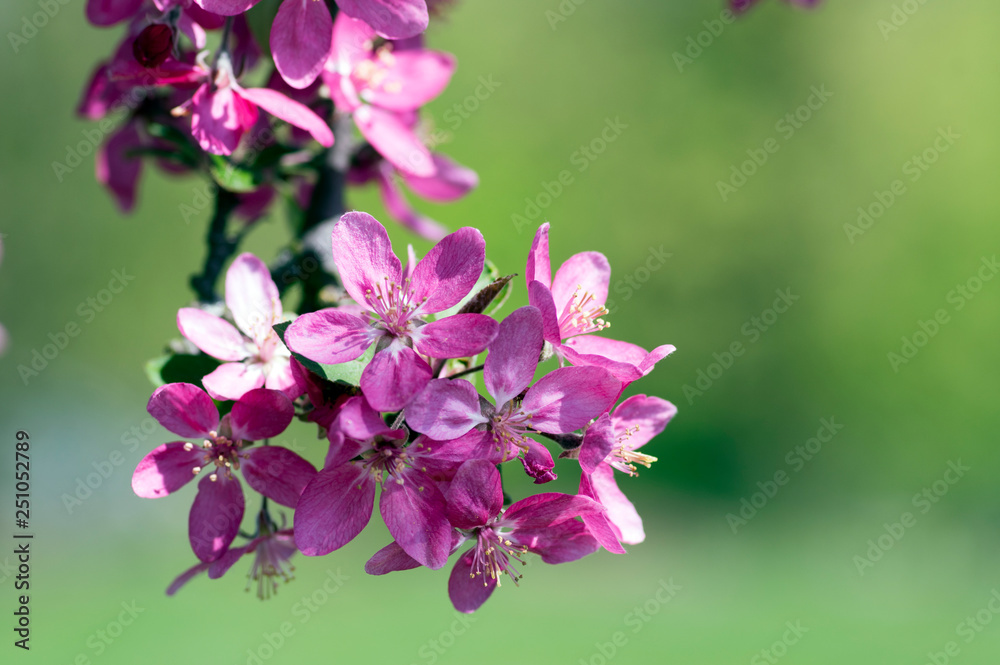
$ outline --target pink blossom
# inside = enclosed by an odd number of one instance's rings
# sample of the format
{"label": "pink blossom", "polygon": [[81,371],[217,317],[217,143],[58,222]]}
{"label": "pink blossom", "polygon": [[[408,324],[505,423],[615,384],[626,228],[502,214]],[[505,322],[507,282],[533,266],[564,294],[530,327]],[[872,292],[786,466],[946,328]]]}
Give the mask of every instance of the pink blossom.
{"label": "pink blossom", "polygon": [[298,551],[294,544],[294,535],[291,529],[275,531],[264,530],[262,534],[242,546],[228,549],[222,556],[211,562],[201,562],[190,568],[177,577],[168,588],[166,592],[168,596],[175,594],[178,590],[199,573],[207,571],[209,579],[219,579],[243,556],[254,554],[254,560],[248,577],[247,590],[249,590],[252,582],[257,582],[257,595],[262,601],[268,598],[278,590],[278,577],[287,583],[293,576],[294,567],[289,563],[291,556]]}
{"label": "pink blossom", "polygon": [[390,428],[362,397],[358,395],[345,403],[330,431],[330,447],[323,470],[305,487],[295,514],[296,543],[303,553],[312,556],[327,554],[347,544],[363,530],[371,518],[376,487],[381,485],[380,512],[391,534],[408,554],[423,565],[436,569],[445,565],[450,549],[450,532],[444,498],[428,468],[432,451],[420,441],[406,447],[406,430]]}
{"label": "pink blossom", "polygon": [[544,336],[558,357],[575,365],[592,365],[604,367],[623,383],[623,388],[651,371],[657,362],[675,350],[672,345],[662,345],[649,352],[634,344],[606,338],[592,334],[611,326],[603,317],[608,313],[606,306],[610,277],[610,266],[605,256],[598,252],[585,252],[574,255],[560,266],[554,277],[551,273],[548,238],[549,224],[544,222],[537,231],[530,250],[525,273],[530,303],[542,312]]}
{"label": "pink blossom", "polygon": [[266,265],[251,253],[243,253],[234,260],[226,274],[226,303],[237,325],[197,308],[183,308],[178,311],[177,324],[181,333],[205,353],[225,362],[201,380],[208,393],[217,399],[228,400],[240,399],[248,390],[264,387],[282,391],[293,399],[304,392],[292,375],[289,352],[271,326],[285,320],[279,294]]}
{"label": "pink blossom", "polygon": [[[484,383],[495,403],[483,408],[475,386],[463,379],[432,379],[406,410],[407,421],[413,429],[435,439],[448,440],[466,436],[480,439],[481,449],[477,456],[501,462],[524,453],[521,459],[527,473],[539,483],[554,480],[554,463],[548,450],[530,437],[530,433],[565,434],[581,428],[609,408],[620,392],[621,382],[601,367],[568,367],[556,369],[531,385],[543,346],[541,313],[535,308],[528,305],[513,312],[500,325],[495,340],[490,344],[483,375]],[[486,431],[472,430],[479,425],[486,425]]]}
{"label": "pink blossom", "polygon": [[[450,539],[452,552],[466,541],[472,541],[472,547],[462,554],[453,566],[448,585],[449,596],[458,612],[471,613],[478,609],[501,584],[504,574],[516,585],[521,577],[517,566],[526,564],[521,556],[529,552],[539,554],[544,562],[554,564],[574,561],[597,550],[598,543],[575,517],[601,514],[603,508],[589,497],[552,493],[538,494],[516,502],[503,512],[503,492],[500,474],[492,463],[480,458],[464,462],[456,473],[446,492],[448,518],[455,531]],[[420,565],[395,542],[377,552],[365,566],[366,572],[375,575],[414,568]]]}
{"label": "pink blossom", "polygon": [[660,398],[637,394],[621,402],[611,414],[605,414],[588,428],[579,451],[579,460],[582,471],[579,493],[597,500],[608,510],[604,514],[584,516],[584,521],[601,544],[611,552],[624,553],[620,543],[635,544],[644,541],[642,521],[634,507],[617,486],[614,469],[633,477],[637,475],[636,464],[648,467],[657,458],[637,451],[662,431],[678,411],[674,405]]}
{"label": "pink blossom", "polygon": [[110,135],[97,151],[95,161],[95,173],[97,181],[108,188],[122,212],[129,212],[134,208],[137,183],[142,171],[142,157],[134,152],[143,146],[143,140],[137,124],[134,120],[129,120],[118,130]]}
{"label": "pink blossom", "polygon": [[342,14],[335,20],[333,31],[333,50],[322,74],[337,108],[351,113],[361,133],[376,150],[401,171],[422,177],[435,175],[436,167],[429,151],[413,130],[412,112],[438,96],[447,85],[455,68],[455,61],[451,55],[408,44],[400,46],[391,42],[375,47],[376,32],[363,22]]}
{"label": "pink blossom", "polygon": [[[401,39],[415,36],[423,32],[427,27],[429,19],[425,0],[336,0],[341,13],[362,20],[371,25],[380,36],[389,39]],[[194,0],[202,7],[208,11],[227,16],[240,14],[257,4],[261,0]],[[306,16],[307,8],[298,7],[306,1],[325,6],[323,0],[285,0],[281,7],[291,4],[295,6],[288,12],[295,12],[295,16]],[[327,9],[327,21],[329,21],[329,13]]]}
{"label": "pink blossom", "polygon": [[347,293],[366,310],[365,318],[338,308],[301,315],[286,331],[285,338],[290,349],[322,364],[338,364],[356,359],[375,343],[376,353],[361,374],[360,386],[372,407],[386,413],[404,408],[433,376],[426,358],[460,358],[473,356],[483,351],[496,335],[497,323],[483,314],[459,314],[428,322],[426,317],[452,307],[468,294],[483,271],[486,247],[480,231],[465,227],[442,239],[412,270],[412,274],[404,277],[401,262],[393,252],[386,229],[367,213],[353,212],[343,215],[332,230],[333,258]]}
{"label": "pink blossom", "polygon": [[[195,91],[191,99],[174,109],[175,115],[190,113],[192,134],[202,148],[212,154],[229,155],[236,149],[242,136],[258,121],[258,107],[294,126],[307,130],[321,145],[328,147],[333,144],[334,136],[329,126],[309,108],[272,89],[266,88],[243,88],[236,82],[228,55],[222,54],[218,61],[214,74],[204,65],[186,65],[178,63],[172,67],[176,72],[164,77],[157,77],[157,83],[164,84],[178,82],[204,81]],[[168,59],[160,69],[173,62]]]}
{"label": "pink blossom", "polygon": [[147,410],[158,422],[172,432],[186,438],[203,439],[200,444],[183,441],[167,443],[155,448],[138,463],[132,478],[132,490],[142,498],[159,498],[179,490],[205,469],[210,468],[212,472],[201,480],[189,517],[189,540],[195,555],[204,562],[212,562],[222,556],[237,535],[244,511],[243,490],[233,471],[241,470],[246,481],[256,491],[284,506],[294,508],[303,489],[317,472],[312,465],[290,450],[276,446],[251,447],[251,442],[278,436],[286,429],[295,412],[289,399],[279,391],[256,389],[245,394],[221,420],[215,405],[206,393],[192,384],[174,383],[159,387],[150,398]]}

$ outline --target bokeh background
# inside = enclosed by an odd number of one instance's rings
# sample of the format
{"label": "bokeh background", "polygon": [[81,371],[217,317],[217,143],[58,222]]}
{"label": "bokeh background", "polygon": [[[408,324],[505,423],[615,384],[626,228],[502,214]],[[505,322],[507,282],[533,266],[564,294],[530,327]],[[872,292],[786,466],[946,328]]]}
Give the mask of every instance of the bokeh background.
{"label": "bokeh background", "polygon": [[[136,461],[168,436],[143,411],[151,389],[142,368],[175,334],[174,311],[191,299],[185,280],[202,262],[205,214],[185,225],[179,206],[192,204],[199,182],[146,171],[136,213],[124,218],[94,180],[91,158],[58,180],[51,165],[96,127],[72,116],[91,66],[111,50],[119,33],[86,25],[82,0],[70,0],[26,45],[0,47],[2,100],[0,317],[13,341],[0,363],[3,539],[11,543],[13,434],[21,428],[32,436],[32,651],[20,653],[7,627],[2,662],[92,663],[652,663],[988,663],[1000,654],[1000,568],[1000,462],[997,455],[1000,280],[974,281],[1000,248],[996,178],[1000,6],[987,0],[958,3],[830,0],[812,13],[770,0],[734,24],[718,24],[722,2],[461,2],[429,32],[430,45],[458,54],[459,69],[449,89],[427,109],[448,140],[440,149],[480,172],[480,189],[459,204],[422,208],[452,228],[471,224],[483,229],[490,258],[505,272],[522,271],[533,229],[543,218],[551,222],[554,262],[589,248],[606,252],[613,266],[613,334],[650,348],[669,341],[679,350],[632,389],[675,401],[680,414],[649,447],[660,461],[624,486],[646,520],[647,540],[622,557],[603,553],[555,568],[532,561],[519,588],[504,586],[468,624],[459,623],[446,595],[447,573],[423,570],[370,579],[362,562],[389,539],[378,520],[353,544],[324,559],[297,558],[297,577],[266,604],[244,592],[243,563],[221,581],[196,580],[172,599],[162,593],[171,579],[194,561],[184,533],[193,484],[178,496],[154,502],[133,497],[128,483]],[[39,375],[22,379],[17,369],[72,321],[82,330]],[[718,185],[771,138],[779,148],[740,187],[723,197]],[[92,318],[79,308],[123,268],[135,280]],[[940,309],[948,318],[905,365],[889,361]],[[847,228],[898,179],[905,189],[860,235]],[[288,233],[277,214],[246,245],[266,258]],[[20,1],[0,5],[2,33],[19,32],[38,5]],[[0,554],[3,616],[10,622],[15,598],[10,554]],[[593,161],[573,154],[599,137],[608,120],[625,126]],[[299,426],[283,439],[317,462],[323,453],[311,430]],[[843,427],[806,461],[796,450],[815,436],[824,418]],[[565,169],[574,181],[538,212],[526,207]],[[86,476],[121,461],[80,504],[67,504]],[[352,191],[350,205],[385,217],[375,194]],[[779,289],[797,298],[784,314],[768,315]],[[763,502],[755,494],[781,471],[788,481]],[[726,368],[711,366],[737,341],[745,351]],[[763,506],[733,531],[743,498]],[[129,626],[117,626],[124,602],[142,610]],[[331,596],[319,591],[337,570],[347,578]],[[575,489],[575,475],[567,463],[556,488]],[[482,76],[499,84],[473,103]],[[428,245],[393,227],[395,242]],[[521,281],[506,311],[526,301]],[[797,128],[778,123],[798,112]],[[462,118],[453,106],[479,107]],[[948,463],[969,468],[958,479]]]}

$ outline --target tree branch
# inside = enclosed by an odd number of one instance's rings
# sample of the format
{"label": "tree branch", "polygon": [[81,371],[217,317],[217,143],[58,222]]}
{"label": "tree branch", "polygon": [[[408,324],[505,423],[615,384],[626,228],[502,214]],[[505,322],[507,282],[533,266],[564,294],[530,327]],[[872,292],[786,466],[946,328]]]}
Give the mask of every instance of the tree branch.
{"label": "tree branch", "polygon": [[225,231],[229,217],[238,204],[238,196],[234,193],[216,186],[215,209],[206,237],[208,249],[201,273],[190,276],[190,284],[201,302],[210,303],[220,300],[215,290],[215,285],[228,258],[235,252],[240,237],[230,238]]}

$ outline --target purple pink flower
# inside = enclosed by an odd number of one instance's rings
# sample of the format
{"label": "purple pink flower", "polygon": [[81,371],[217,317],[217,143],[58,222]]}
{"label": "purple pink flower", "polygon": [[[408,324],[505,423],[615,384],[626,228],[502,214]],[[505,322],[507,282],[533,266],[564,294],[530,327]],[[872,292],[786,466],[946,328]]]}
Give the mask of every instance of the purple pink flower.
{"label": "purple pink flower", "polygon": [[609,313],[606,307],[610,278],[610,266],[605,256],[598,252],[585,252],[573,255],[559,267],[553,278],[549,253],[549,223],[544,223],[537,231],[530,250],[525,272],[530,304],[538,308],[542,315],[544,337],[558,357],[575,365],[590,365],[604,367],[623,383],[623,388],[651,371],[657,362],[675,350],[673,345],[662,345],[650,351],[630,343],[594,335],[611,325],[603,318]]}
{"label": "purple pink flower", "polygon": [[213,400],[198,387],[188,383],[172,383],[157,388],[146,409],[159,423],[175,434],[186,438],[201,439],[200,443],[177,441],[161,445],[144,457],[136,467],[132,480],[133,491],[142,498],[157,498],[174,493],[206,469],[211,472],[201,480],[189,517],[189,539],[194,553],[204,562],[215,561],[224,554],[237,534],[244,511],[243,489],[234,472],[239,469],[252,489],[282,505],[294,508],[303,489],[317,472],[312,465],[290,450],[277,446],[251,446],[252,442],[277,436],[282,433],[292,420],[294,409],[289,399],[278,390],[254,389],[245,394],[221,420]]}
{"label": "purple pink flower", "polygon": [[[554,564],[574,561],[597,550],[599,544],[589,533],[585,524],[573,518],[601,513],[604,509],[589,497],[552,493],[537,494],[516,502],[503,512],[503,489],[499,472],[491,462],[479,458],[465,461],[458,469],[446,492],[448,520],[455,529],[447,539],[453,552],[468,540],[473,545],[456,560],[449,579],[448,592],[454,606],[460,612],[471,613],[478,609],[501,584],[504,574],[516,585],[521,577],[518,566],[525,563],[522,557],[528,552],[539,554],[544,562]],[[395,542],[377,552],[366,565],[366,572],[377,575],[414,568],[420,565]]]}
{"label": "purple pink flower", "polygon": [[[564,434],[581,428],[609,408],[620,392],[621,382],[601,367],[559,367],[531,385],[543,346],[541,313],[535,307],[527,306],[516,310],[501,323],[495,340],[490,344],[483,375],[485,386],[494,401],[483,406],[476,388],[464,379],[433,379],[406,410],[407,422],[416,430],[438,440],[455,439],[467,434],[480,440],[481,446],[478,456],[500,462],[523,453],[522,461],[528,474],[541,483],[555,478],[553,460],[546,447],[530,438],[531,433]],[[484,431],[472,430],[479,425],[487,425]]]}
{"label": "purple pink flower", "polygon": [[235,259],[226,274],[226,303],[236,325],[198,308],[183,308],[178,311],[177,324],[181,333],[205,353],[225,362],[201,380],[208,393],[218,400],[237,400],[250,390],[263,387],[283,391],[291,398],[297,397],[304,390],[296,381],[290,366],[290,354],[272,327],[284,319],[279,293],[266,265],[251,253],[243,253]]}
{"label": "purple pink flower", "polygon": [[372,359],[362,372],[359,385],[373,408],[387,413],[405,407],[433,376],[426,358],[444,359],[470,357],[482,352],[497,334],[497,323],[483,314],[457,314],[428,322],[427,317],[452,307],[469,293],[484,269],[485,244],[480,231],[466,226],[444,238],[404,276],[401,262],[393,252],[385,227],[367,213],[346,213],[332,230],[333,256],[346,292],[366,311],[364,317],[336,308],[301,315],[286,331],[285,339],[290,349],[316,362],[327,364],[344,363],[358,358],[373,344],[377,347]]}
{"label": "purple pink flower", "polygon": [[429,150],[414,131],[416,110],[439,95],[447,85],[455,68],[454,57],[446,53],[424,49],[416,39],[401,43],[389,42],[376,46],[376,33],[368,24],[341,13],[336,19],[333,30],[333,51],[323,73],[323,78],[338,109],[351,113],[359,130],[371,145],[400,171],[426,178],[435,175],[437,168]]}
{"label": "purple pink flower", "polygon": [[633,505],[619,489],[615,480],[615,469],[630,476],[638,475],[636,465],[648,466],[657,459],[637,450],[664,430],[677,411],[674,405],[660,398],[643,395],[635,395],[621,402],[611,414],[604,414],[586,430],[579,452],[579,460],[582,471],[579,493],[597,500],[607,509],[605,513],[583,516],[584,521],[602,546],[612,552],[624,553],[620,543],[633,544],[642,542],[645,536],[641,519]]}
{"label": "purple pink flower", "polygon": [[373,510],[376,487],[381,486],[380,512],[390,532],[406,553],[422,565],[435,569],[444,566],[450,552],[450,527],[447,520],[445,500],[432,474],[440,466],[433,462],[433,450],[419,441],[406,447],[407,430],[390,428],[362,396],[357,396],[346,402],[330,430],[330,449],[323,469],[305,487],[295,515],[296,545],[307,555],[324,555],[345,545],[360,533],[369,522]]}

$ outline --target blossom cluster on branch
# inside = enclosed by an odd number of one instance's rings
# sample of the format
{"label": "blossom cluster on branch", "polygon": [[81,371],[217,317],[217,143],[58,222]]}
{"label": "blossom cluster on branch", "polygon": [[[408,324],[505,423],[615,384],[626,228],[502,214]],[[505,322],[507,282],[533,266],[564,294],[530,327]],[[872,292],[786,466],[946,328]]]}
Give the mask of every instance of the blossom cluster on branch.
{"label": "blossom cluster on branch", "polygon": [[[422,33],[428,24],[428,7],[424,0],[346,0],[329,5],[322,0],[254,0],[88,0],[87,17],[99,27],[126,23],[125,36],[108,60],[99,63],[83,93],[77,112],[85,118],[107,121],[121,110],[127,118],[110,133],[96,155],[96,174],[125,212],[133,209],[144,156],[169,173],[207,172],[221,188],[235,192],[240,199],[236,213],[252,222],[263,215],[279,188],[308,191],[314,183],[308,178],[322,160],[318,147],[331,147],[336,139],[331,127],[337,115],[353,120],[363,141],[347,147],[346,180],[352,185],[377,184],[392,218],[433,241],[447,233],[441,225],[412,210],[400,188],[400,180],[421,197],[437,202],[458,200],[478,185],[477,174],[427,147],[419,109],[444,91],[456,67],[452,55],[424,48]],[[206,49],[212,32],[219,32],[216,50]],[[339,140],[353,144],[353,137],[347,134]]]}
{"label": "blossom cluster on branch", "polygon": [[[624,554],[623,545],[644,540],[641,518],[617,485],[616,472],[630,476],[656,459],[637,450],[662,431],[677,410],[667,400],[641,394],[622,399],[625,389],[675,349],[666,344],[651,351],[603,336],[610,268],[602,253],[585,252],[572,256],[552,274],[548,248],[548,223],[538,229],[524,269],[530,303],[498,321],[491,315],[513,276],[490,280],[482,234],[469,226],[446,236],[418,261],[411,251],[405,266],[393,251],[385,228],[367,213],[344,213],[332,229],[332,251],[346,295],[340,305],[298,315],[285,314],[266,265],[249,253],[236,258],[226,276],[226,303],[232,322],[198,308],[181,308],[176,319],[183,337],[221,364],[199,379],[205,390],[187,381],[168,383],[155,390],[147,410],[166,428],[185,439],[158,446],[138,464],[131,483],[137,495],[152,499],[170,494],[202,475],[189,519],[189,541],[200,562],[177,578],[170,593],[201,571],[219,578],[244,554],[256,554],[253,573],[266,596],[278,576],[288,576],[291,554],[326,555],[351,542],[369,523],[379,488],[379,512],[394,541],[372,556],[365,569],[375,575],[423,566],[439,570],[459,551],[447,585],[453,605],[462,612],[476,611],[506,575],[516,583],[524,555],[535,552],[548,564],[574,561],[601,548]],[[556,479],[556,464],[546,439],[580,472],[577,494],[541,493],[510,503],[503,490],[502,472],[516,462],[539,485]],[[329,445],[320,471],[292,450],[267,442],[282,433],[296,417],[316,424]],[[246,509],[239,471],[249,488],[266,498],[247,543],[234,547]],[[273,518],[267,500],[293,510],[291,525]],[[481,371],[484,396],[472,380]],[[213,398],[228,406],[222,417]],[[354,382],[340,378],[353,369]]]}
{"label": "blossom cluster on branch", "polygon": [[[124,211],[133,208],[142,165],[150,160],[169,173],[199,174],[213,182],[214,201],[202,270],[190,278],[197,299],[176,312],[179,338],[146,368],[156,387],[146,408],[156,420],[179,438],[154,448],[136,466],[131,485],[139,497],[160,499],[199,479],[188,522],[188,537],[197,562],[168,587],[171,595],[200,573],[218,579],[244,556],[253,557],[250,575],[264,598],[292,574],[292,555],[326,556],[355,539],[369,523],[376,506],[393,540],[370,557],[364,569],[373,576],[420,567],[440,570],[453,560],[447,592],[458,611],[475,612],[506,576],[516,584],[528,553],[552,564],[570,562],[601,549],[620,554],[645,538],[642,519],[616,483],[656,460],[639,449],[662,432],[677,410],[662,398],[625,392],[675,349],[666,344],[650,350],[605,335],[610,265],[602,253],[574,254],[553,271],[549,254],[549,224],[539,227],[527,252],[523,281],[529,305],[498,315],[517,282],[487,261],[483,234],[470,226],[452,232],[409,207],[400,185],[431,201],[456,201],[476,187],[476,173],[431,150],[420,110],[444,91],[456,68],[454,56],[424,47],[424,29],[447,2],[415,0],[88,0],[87,17],[98,26],[124,24],[124,38],[87,84],[78,112],[115,128],[96,156],[97,176]],[[386,228],[368,213],[347,211],[346,188],[376,183],[390,218],[436,244],[420,259],[410,246],[404,261],[393,251]],[[237,247],[279,198],[290,204],[291,238],[268,262]],[[504,477],[522,470],[539,486],[556,479],[558,471],[579,476],[576,493],[544,492],[514,499],[505,490]],[[321,468],[276,441],[296,419],[315,429],[326,450]],[[247,513],[247,494],[260,495],[260,508]],[[300,298],[295,314],[286,305],[297,288]]]}

